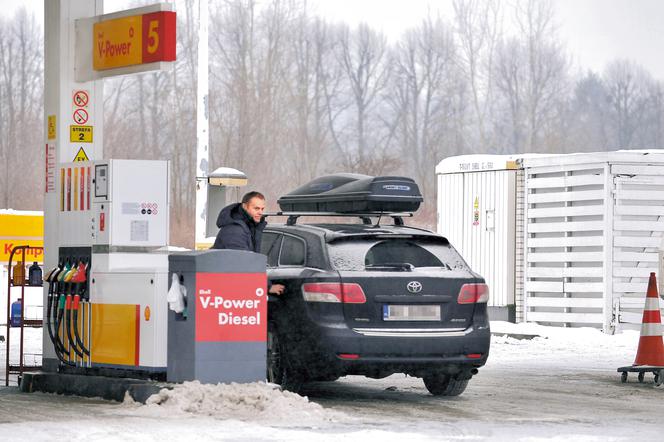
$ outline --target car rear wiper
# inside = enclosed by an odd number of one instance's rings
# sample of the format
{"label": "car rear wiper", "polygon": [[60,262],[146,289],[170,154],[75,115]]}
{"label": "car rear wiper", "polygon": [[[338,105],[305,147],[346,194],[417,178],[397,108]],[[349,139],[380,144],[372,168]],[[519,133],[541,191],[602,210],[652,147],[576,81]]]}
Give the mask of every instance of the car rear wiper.
{"label": "car rear wiper", "polygon": [[393,271],[407,271],[412,272],[415,267],[410,263],[383,263],[379,264],[374,264],[366,265],[365,268],[374,270]]}

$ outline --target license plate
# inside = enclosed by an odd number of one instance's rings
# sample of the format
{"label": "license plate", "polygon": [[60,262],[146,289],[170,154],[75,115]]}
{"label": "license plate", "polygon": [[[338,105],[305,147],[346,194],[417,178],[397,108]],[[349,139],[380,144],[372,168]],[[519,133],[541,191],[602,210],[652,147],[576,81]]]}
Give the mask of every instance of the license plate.
{"label": "license plate", "polygon": [[388,321],[439,321],[441,316],[440,305],[393,305],[385,304],[383,307],[383,320]]}

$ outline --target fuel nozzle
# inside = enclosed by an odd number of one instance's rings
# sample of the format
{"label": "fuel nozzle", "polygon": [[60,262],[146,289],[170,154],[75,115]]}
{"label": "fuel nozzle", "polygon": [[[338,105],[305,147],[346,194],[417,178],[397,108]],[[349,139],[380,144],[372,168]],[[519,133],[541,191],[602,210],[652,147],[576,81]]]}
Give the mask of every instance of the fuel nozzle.
{"label": "fuel nozzle", "polygon": [[75,284],[74,294],[82,295],[83,292],[85,292],[85,288],[84,284],[86,283],[87,279],[87,267],[85,263],[81,260],[76,267],[76,271],[73,274],[71,278],[71,283]]}
{"label": "fuel nozzle", "polygon": [[74,263],[65,274],[64,277],[64,282],[68,283],[72,282],[72,279],[73,277],[76,273],[78,269],[76,265]]}
{"label": "fuel nozzle", "polygon": [[87,279],[86,274],[87,267],[85,263],[83,261],[79,261],[79,262],[76,268],[76,272],[72,275],[71,281],[72,283],[76,283],[78,284],[86,282]]}
{"label": "fuel nozzle", "polygon": [[60,270],[60,264],[57,264],[59,265],[52,269],[44,275],[43,280],[43,281],[48,283],[51,284],[53,283],[53,279],[57,277],[57,275]]}
{"label": "fuel nozzle", "polygon": [[49,283],[48,291],[48,295],[46,319],[46,324],[49,336],[54,346],[57,355],[59,359],[64,361],[63,354],[65,350],[59,342],[56,336],[58,332],[56,324],[57,324],[58,292],[58,278],[64,267],[64,262],[59,262],[57,266],[47,273],[44,278],[44,281]]}
{"label": "fuel nozzle", "polygon": [[69,272],[71,270],[71,266],[69,262],[67,260],[64,267],[61,272],[57,275],[57,282],[62,283],[64,285],[60,287],[64,287],[65,277]]}

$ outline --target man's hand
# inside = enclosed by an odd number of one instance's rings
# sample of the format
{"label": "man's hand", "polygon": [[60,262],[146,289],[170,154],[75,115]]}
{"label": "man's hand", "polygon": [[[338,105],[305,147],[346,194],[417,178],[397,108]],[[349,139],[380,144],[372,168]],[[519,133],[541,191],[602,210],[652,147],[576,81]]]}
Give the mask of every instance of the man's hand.
{"label": "man's hand", "polygon": [[285,288],[284,285],[280,284],[272,284],[269,290],[269,294],[277,295],[281,295],[283,292]]}

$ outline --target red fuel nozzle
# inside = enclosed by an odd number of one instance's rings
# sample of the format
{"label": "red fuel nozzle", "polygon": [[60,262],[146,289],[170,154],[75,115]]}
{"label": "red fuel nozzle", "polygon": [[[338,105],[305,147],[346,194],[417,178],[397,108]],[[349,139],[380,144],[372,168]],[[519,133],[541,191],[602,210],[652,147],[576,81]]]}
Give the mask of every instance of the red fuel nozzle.
{"label": "red fuel nozzle", "polygon": [[73,283],[82,283],[86,282],[86,268],[85,264],[81,261],[80,261],[76,270],[76,273],[72,276],[71,281]]}
{"label": "red fuel nozzle", "polygon": [[72,298],[71,294],[66,296],[66,300],[65,309],[67,310],[71,310]]}
{"label": "red fuel nozzle", "polygon": [[75,295],[73,299],[73,310],[76,311],[79,309],[80,296],[79,295]]}

